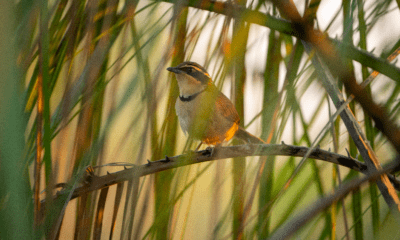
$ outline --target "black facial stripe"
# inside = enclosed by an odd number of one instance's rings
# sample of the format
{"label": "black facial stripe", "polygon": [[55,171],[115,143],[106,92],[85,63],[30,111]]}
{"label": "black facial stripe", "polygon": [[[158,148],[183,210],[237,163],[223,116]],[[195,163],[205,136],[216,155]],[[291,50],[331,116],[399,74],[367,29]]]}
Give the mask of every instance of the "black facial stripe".
{"label": "black facial stripe", "polygon": [[[207,72],[204,71],[203,68],[199,68],[198,66],[190,67],[192,66],[185,65],[185,66],[180,68],[181,70],[185,72],[189,75],[193,76],[194,78],[198,80],[202,83],[204,84],[209,82],[210,78]],[[199,69],[201,70],[203,71],[199,71]]]}
{"label": "black facial stripe", "polygon": [[188,74],[190,75],[194,77],[194,78],[198,80],[202,83],[204,84],[209,82],[210,78],[208,76],[201,72],[199,72],[195,70],[196,71],[194,71]]}
{"label": "black facial stripe", "polygon": [[189,74],[194,71],[197,71],[192,67],[184,66],[186,67],[181,67],[180,69],[185,72]]}

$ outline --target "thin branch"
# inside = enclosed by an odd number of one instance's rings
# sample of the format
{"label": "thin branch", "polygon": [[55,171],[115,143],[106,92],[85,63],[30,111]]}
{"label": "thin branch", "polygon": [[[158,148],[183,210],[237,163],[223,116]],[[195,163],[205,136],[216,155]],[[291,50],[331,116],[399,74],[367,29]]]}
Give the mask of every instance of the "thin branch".
{"label": "thin branch", "polygon": [[[372,98],[368,94],[364,94],[363,88],[356,83],[355,77],[351,70],[343,62],[343,58],[330,39],[320,31],[315,29],[302,18],[292,0],[272,0],[279,10],[282,15],[290,20],[294,28],[298,29],[299,37],[302,41],[308,54],[313,56],[312,60],[316,70],[322,83],[335,104],[336,108],[340,108],[344,102],[344,98],[338,88],[334,83],[330,74],[335,74],[345,85],[348,90],[352,93],[363,108],[374,120],[378,129],[385,135],[392,144],[399,154],[400,152],[400,130],[387,116],[384,109],[374,103]],[[374,152],[368,143],[357,121],[347,105],[345,109],[340,115],[347,129],[368,167],[368,171],[372,173],[382,168]],[[382,175],[380,180],[377,184],[386,202],[393,212],[400,213],[400,201],[394,189],[386,175]],[[317,54],[313,54],[315,49]],[[323,62],[319,59],[322,58]]]}
{"label": "thin branch", "polygon": [[[246,22],[263,26],[273,29],[282,33],[301,38],[304,38],[304,32],[300,29],[293,25],[288,21],[283,19],[274,17],[268,14],[235,5],[229,2],[218,2],[211,0],[200,1],[192,0],[187,3],[187,6],[212,12],[228,16],[235,18],[240,17]],[[340,41],[327,37],[337,48],[343,49],[342,54],[346,57],[359,62],[364,66],[371,68],[399,83],[400,83],[400,69],[393,64],[388,64],[386,60],[375,56],[367,51],[345,44]],[[163,2],[175,3],[171,0],[164,0]]]}
{"label": "thin branch", "polygon": [[[74,189],[70,199],[76,198],[86,193],[104,188],[108,186],[132,179],[179,167],[205,162],[216,160],[239,157],[260,156],[278,155],[283,156],[292,156],[303,157],[309,150],[309,148],[283,144],[279,145],[275,144],[252,144],[250,145],[240,145],[225,147],[214,148],[211,156],[209,150],[205,150],[172,157],[167,157],[164,159],[147,163],[139,166],[136,165],[131,168],[102,176],[91,176],[90,182],[78,188]],[[367,168],[365,164],[352,158],[317,148],[313,150],[309,156],[311,158],[340,165],[362,173],[367,173]],[[400,182],[396,180],[393,176],[388,175],[390,180],[397,190],[400,190]],[[67,190],[63,190],[57,193],[56,198],[59,198],[71,192]]]}
{"label": "thin branch", "polygon": [[[390,166],[384,169],[375,172],[366,176],[351,181],[339,187],[335,192],[335,193],[319,199],[313,204],[301,213],[296,216],[291,220],[277,229],[270,239],[286,239],[307,223],[308,223],[310,219],[314,217],[319,213],[330,207],[334,203],[342,199],[349,193],[361,185],[367,182],[379,180],[383,175],[389,173],[399,165],[396,164],[391,164]],[[393,215],[398,219],[399,217],[398,213]]]}
{"label": "thin branch", "polygon": [[[356,146],[367,165],[370,172],[373,172],[377,170],[381,170],[381,165],[375,153],[367,141],[359,124],[347,104],[345,108],[340,115],[344,123]],[[348,81],[343,78],[354,78],[354,75],[349,72],[346,66],[342,65],[341,71],[348,72],[343,75],[337,68],[332,69],[332,64],[333,56],[327,63],[327,65],[323,64],[320,58],[320,54],[314,54],[312,60],[321,81],[331,98],[337,109],[339,109],[343,106],[344,98],[337,86],[333,81],[334,79],[330,73],[335,73],[340,75],[339,78],[343,81]],[[376,182],[385,200],[390,207],[398,212],[400,209],[400,204],[399,199],[385,175],[382,175],[380,181]],[[313,42],[313,47],[315,47],[319,50],[318,53],[320,53],[321,49],[320,47],[331,49],[329,53],[336,52],[333,46],[326,40],[318,39],[313,41],[318,41],[318,43]],[[309,54],[313,52],[312,51],[309,43],[303,42],[303,43]],[[385,119],[386,124],[392,126],[393,124],[389,119]],[[326,52],[322,50],[323,59],[326,61]],[[337,56],[336,62],[340,61],[339,55]],[[364,109],[369,107],[365,105],[362,105]],[[396,141],[391,143],[396,146]],[[396,132],[395,127],[391,131]],[[386,115],[382,111],[382,116]],[[392,139],[387,135],[390,141]],[[355,94],[357,100],[357,94]],[[355,93],[350,90],[350,92]]]}

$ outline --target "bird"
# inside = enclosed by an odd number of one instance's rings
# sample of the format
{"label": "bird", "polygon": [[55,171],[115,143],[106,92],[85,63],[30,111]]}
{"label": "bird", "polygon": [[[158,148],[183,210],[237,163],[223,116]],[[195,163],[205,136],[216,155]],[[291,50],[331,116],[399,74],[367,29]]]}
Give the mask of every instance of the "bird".
{"label": "bird", "polygon": [[196,140],[201,140],[200,145],[195,149],[198,150],[203,143],[210,145],[218,146],[234,137],[241,139],[250,144],[264,144],[264,141],[248,132],[240,126],[240,119],[234,105],[214,84],[211,77],[207,72],[205,68],[195,62],[185,61],[174,67],[168,67],[167,70],[175,74],[177,80],[179,91],[179,96],[176,101],[175,106],[176,113],[178,117],[181,128],[184,133]]}

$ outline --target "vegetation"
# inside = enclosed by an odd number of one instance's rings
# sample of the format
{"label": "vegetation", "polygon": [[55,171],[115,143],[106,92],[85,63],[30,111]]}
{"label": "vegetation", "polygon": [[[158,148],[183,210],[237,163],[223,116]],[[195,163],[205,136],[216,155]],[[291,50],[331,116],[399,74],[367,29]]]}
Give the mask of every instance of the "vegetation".
{"label": "vegetation", "polygon": [[[399,25],[400,1],[342,0],[338,1],[241,1],[216,2],[207,0],[173,1],[80,1],[76,0],[36,1],[21,0],[3,4],[0,9],[0,74],[0,239],[279,239],[289,238],[312,239],[358,239],[395,238],[400,217],[399,183],[395,178],[400,147],[399,108],[400,86],[400,68],[395,59],[400,52]],[[269,145],[247,146],[235,140],[226,147],[215,148],[211,156],[206,148],[197,153],[193,152],[199,142],[186,138],[180,129],[174,107],[178,92],[176,80],[166,69],[187,60],[194,61],[204,66],[213,78],[214,82],[234,103],[241,118],[241,124],[250,132],[262,138]]]}

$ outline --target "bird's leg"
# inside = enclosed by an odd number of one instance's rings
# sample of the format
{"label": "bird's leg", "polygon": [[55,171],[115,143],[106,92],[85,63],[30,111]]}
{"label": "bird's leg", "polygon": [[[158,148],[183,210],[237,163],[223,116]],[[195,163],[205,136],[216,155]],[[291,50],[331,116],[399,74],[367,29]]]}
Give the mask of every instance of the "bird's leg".
{"label": "bird's leg", "polygon": [[201,146],[203,142],[200,142],[200,143],[196,149],[194,150],[197,151],[198,151]]}
{"label": "bird's leg", "polygon": [[214,149],[219,147],[222,145],[220,144],[216,144],[215,147],[212,147],[208,146],[205,150],[203,154],[204,155],[208,156],[209,157],[213,156],[214,152]]}

